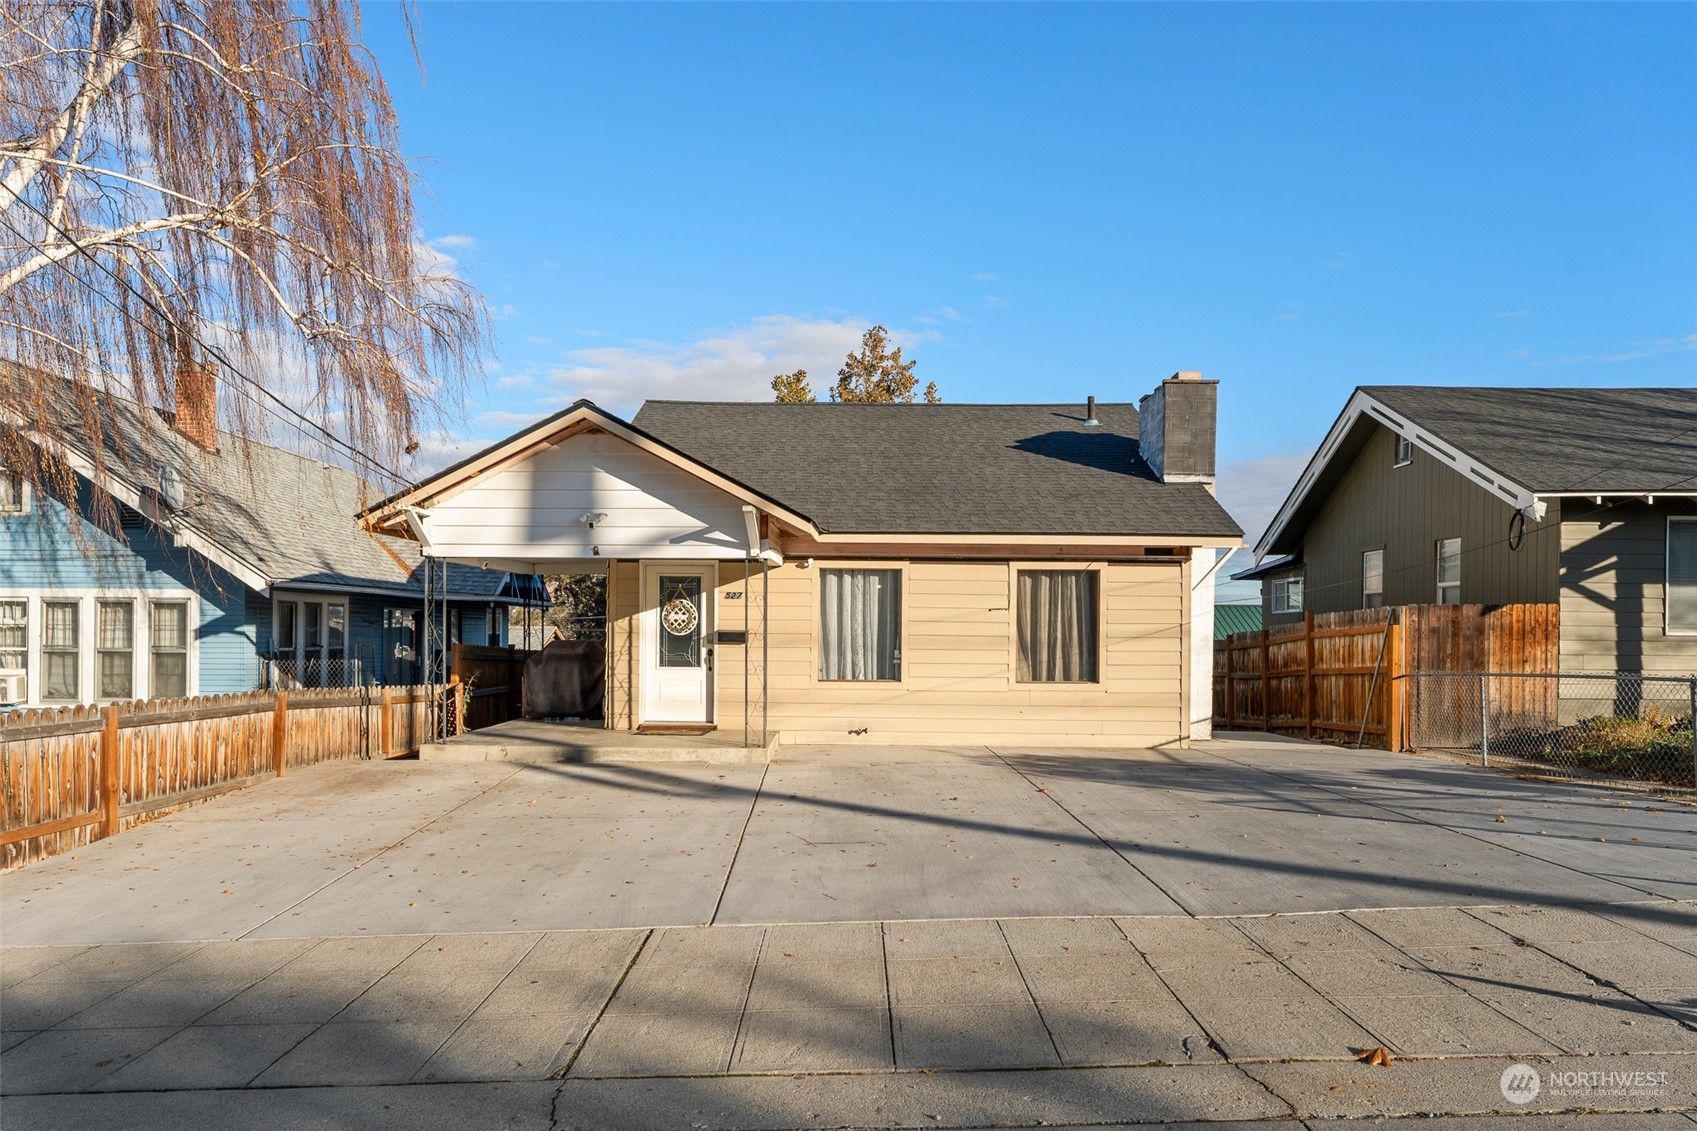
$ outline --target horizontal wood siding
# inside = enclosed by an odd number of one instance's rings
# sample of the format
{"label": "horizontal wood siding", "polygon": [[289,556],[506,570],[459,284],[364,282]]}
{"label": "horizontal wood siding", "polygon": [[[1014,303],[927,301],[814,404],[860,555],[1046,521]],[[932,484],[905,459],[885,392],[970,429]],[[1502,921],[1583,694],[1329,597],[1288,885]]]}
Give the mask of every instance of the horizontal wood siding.
{"label": "horizontal wood siding", "polygon": [[[573,436],[471,486],[432,507],[428,527],[431,540],[441,554],[479,558],[544,559],[637,558],[657,546],[674,548],[676,558],[742,556],[747,539],[740,501],[695,477],[606,433],[591,432]],[[582,522],[582,515],[601,512],[609,517],[592,529]]]}
{"label": "horizontal wood siding", "polygon": [[1637,500],[1602,507],[1589,500],[1565,499],[1560,560],[1561,582],[1560,668],[1561,672],[1622,671],[1669,675],[1697,674],[1697,636],[1667,634],[1665,623],[1666,534],[1669,515],[1697,515],[1697,504],[1690,500],[1658,499],[1654,506]]}
{"label": "horizontal wood siding", "polygon": [[[959,743],[1014,745],[1146,746],[1174,742],[1184,735],[1184,566],[1178,560],[1102,565],[1102,642],[1099,683],[1035,685],[1017,682],[1009,562],[897,562],[903,573],[903,670],[900,682],[829,682],[818,679],[819,577],[832,563],[820,559],[809,569],[792,560],[770,572],[770,724],[784,742]],[[721,652],[718,693],[721,726],[741,725],[741,657],[732,647]],[[759,603],[761,580],[757,571],[749,586],[755,630],[749,639],[757,685],[761,652]],[[742,588],[741,565],[721,571],[721,587]]]}
{"label": "horizontal wood siding", "polygon": [[[1556,602],[1557,558],[1561,544],[1559,509],[1553,505],[1543,522],[1527,522],[1524,540],[1517,552],[1507,545],[1512,507],[1417,447],[1408,466],[1395,467],[1395,434],[1365,418],[1357,427],[1370,430],[1360,450],[1307,525],[1302,541],[1305,610],[1320,613],[1363,608],[1363,553],[1371,549],[1384,549],[1384,606],[1434,603],[1436,599],[1436,544],[1442,538],[1461,538],[1461,602],[1491,604]],[[1300,622],[1302,613],[1274,614],[1271,609],[1271,584],[1263,582],[1263,613],[1268,626]]]}

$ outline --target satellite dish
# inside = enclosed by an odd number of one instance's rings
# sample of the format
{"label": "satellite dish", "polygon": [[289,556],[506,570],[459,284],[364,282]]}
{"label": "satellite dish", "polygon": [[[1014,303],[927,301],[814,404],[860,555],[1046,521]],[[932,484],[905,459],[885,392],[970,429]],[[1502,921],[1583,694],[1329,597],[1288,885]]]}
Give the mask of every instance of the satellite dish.
{"label": "satellite dish", "polygon": [[186,485],[182,475],[173,465],[162,465],[159,470],[158,489],[160,497],[169,509],[176,511],[184,508],[187,501]]}

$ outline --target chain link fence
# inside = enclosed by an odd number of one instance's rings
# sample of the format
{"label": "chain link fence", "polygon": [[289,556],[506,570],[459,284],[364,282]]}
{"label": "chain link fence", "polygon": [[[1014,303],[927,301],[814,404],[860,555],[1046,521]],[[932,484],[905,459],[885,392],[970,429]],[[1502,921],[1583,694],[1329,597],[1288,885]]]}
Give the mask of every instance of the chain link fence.
{"label": "chain link fence", "polygon": [[1427,672],[1408,676],[1413,684],[1409,705],[1409,742],[1414,751],[1456,754],[1489,766],[1534,770],[1545,775],[1645,785],[1658,791],[1697,792],[1697,742],[1692,723],[1697,711],[1697,678],[1654,676],[1632,673],[1539,673]]}

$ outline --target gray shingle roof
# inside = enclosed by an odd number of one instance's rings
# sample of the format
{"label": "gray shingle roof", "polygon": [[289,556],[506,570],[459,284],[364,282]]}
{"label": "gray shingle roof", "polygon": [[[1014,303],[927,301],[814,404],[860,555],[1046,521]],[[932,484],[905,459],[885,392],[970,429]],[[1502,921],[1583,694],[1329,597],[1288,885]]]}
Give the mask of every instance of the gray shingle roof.
{"label": "gray shingle roof", "polygon": [[[170,428],[159,412],[113,394],[98,394],[92,402],[99,412],[104,443],[104,471],[140,488],[154,488],[163,464],[174,466],[184,479],[190,504],[179,520],[274,584],[390,590],[400,594],[421,594],[419,546],[408,540],[369,535],[356,525],[355,514],[377,494],[350,471],[293,452],[221,431],[217,450],[206,452]],[[449,564],[449,597],[496,598],[508,581],[507,573]],[[92,457],[92,443],[83,410],[90,402],[73,398],[67,385],[58,438]]]}
{"label": "gray shingle roof", "polygon": [[1363,386],[1362,391],[1534,492],[1646,492],[1697,489],[1697,388],[1507,388],[1414,386]]}
{"label": "gray shingle roof", "polygon": [[1238,537],[1242,531],[1201,484],[1162,484],[1137,452],[1137,410],[1129,404],[1098,405],[1101,426],[1086,427],[1081,405],[922,405],[804,404],[647,401],[633,420],[635,427],[810,519],[829,533],[949,533]]}

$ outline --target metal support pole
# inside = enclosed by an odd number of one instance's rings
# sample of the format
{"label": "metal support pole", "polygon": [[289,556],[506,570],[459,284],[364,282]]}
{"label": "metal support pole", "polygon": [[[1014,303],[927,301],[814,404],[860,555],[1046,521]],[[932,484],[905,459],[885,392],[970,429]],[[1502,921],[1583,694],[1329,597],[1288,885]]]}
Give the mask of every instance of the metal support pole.
{"label": "metal support pole", "polygon": [[750,738],[750,672],[751,660],[749,642],[751,623],[750,602],[750,572],[749,557],[745,555],[744,564],[744,582],[742,594],[744,613],[743,649],[744,661],[744,685],[743,744],[745,748],[749,746]]}
{"label": "metal support pole", "polygon": [[1689,701],[1691,712],[1692,736],[1692,759],[1693,785],[1697,787],[1697,676],[1689,681]]}
{"label": "metal support pole", "polygon": [[763,748],[770,747],[769,732],[769,580],[770,563],[762,559],[763,585],[762,608],[762,742]]}
{"label": "metal support pole", "polygon": [[1489,752],[1489,727],[1487,674],[1482,672],[1479,677],[1481,741],[1480,745],[1482,765],[1488,766]]}

